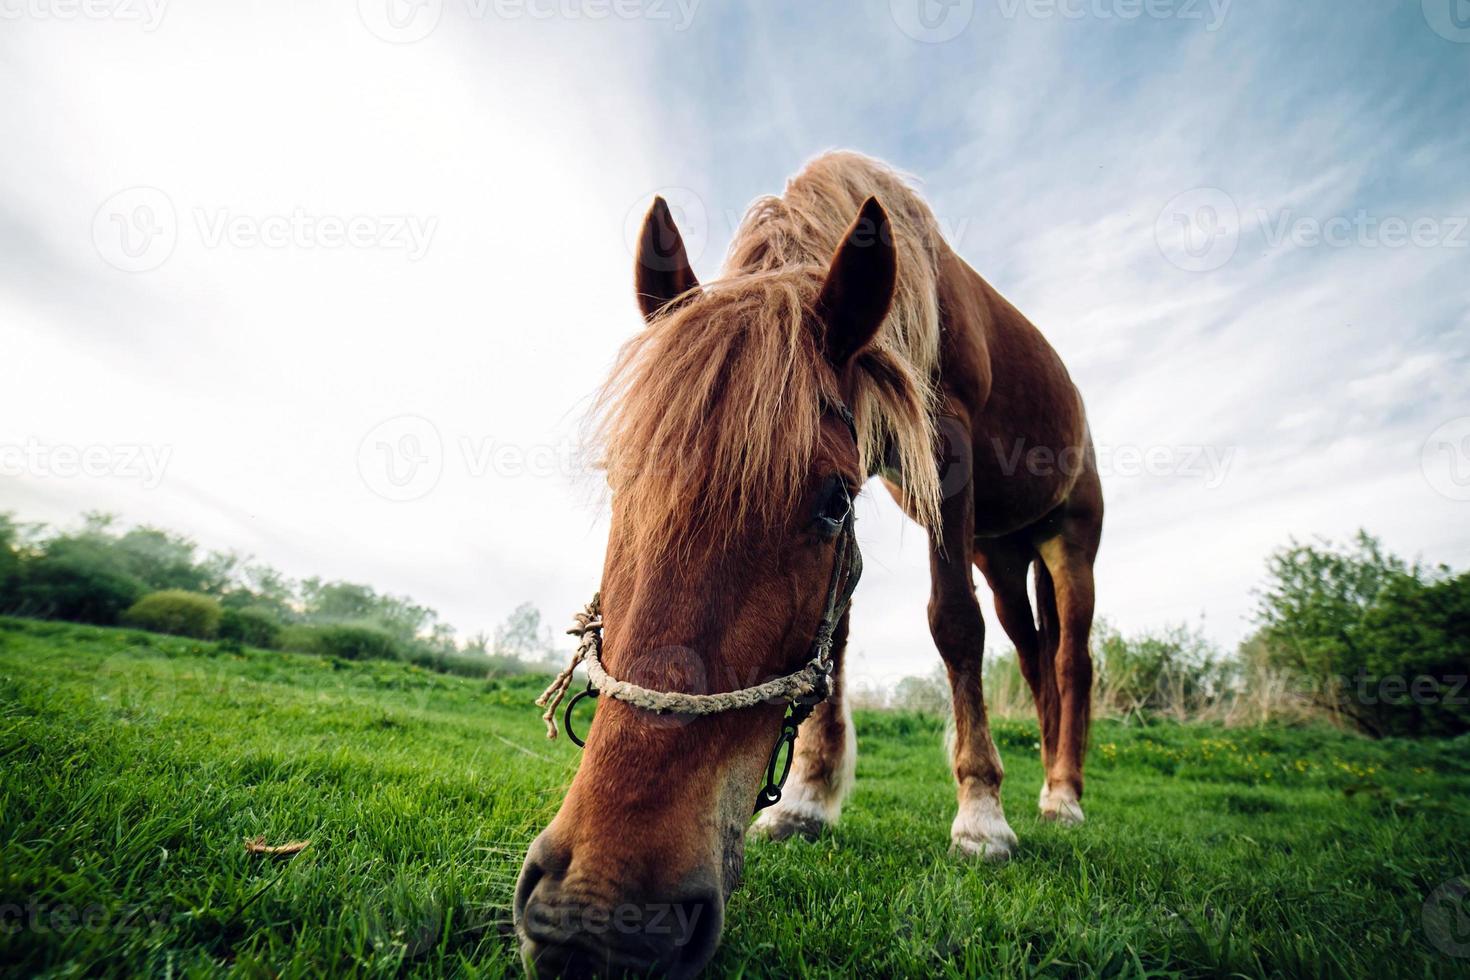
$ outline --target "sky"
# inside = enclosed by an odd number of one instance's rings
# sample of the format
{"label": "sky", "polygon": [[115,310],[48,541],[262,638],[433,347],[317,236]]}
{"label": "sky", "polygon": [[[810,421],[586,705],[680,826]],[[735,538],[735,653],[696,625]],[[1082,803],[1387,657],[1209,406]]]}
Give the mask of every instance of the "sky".
{"label": "sky", "polygon": [[[264,0],[232,5],[179,0],[0,0],[0,512],[65,526],[94,509],[188,533],[205,548],[246,552],[289,573],[359,581],[430,604],[464,634],[492,628],[525,600],[558,625],[595,590],[608,526],[602,481],[580,450],[590,400],[621,343],[641,327],[631,291],[632,234],[654,193],[670,199],[701,279],[713,279],[740,214],[825,149],[856,148],[912,174],[953,247],[1046,333],[1083,393],[1101,458],[1108,511],[1097,569],[1099,615],[1127,632],[1189,622],[1228,650],[1247,633],[1267,554],[1290,539],[1373,531],[1395,552],[1461,568],[1470,564],[1470,7],[1466,0],[858,0],[763,5],[706,0]],[[849,672],[866,685],[929,672],[939,663],[926,629],[926,541],[874,484],[858,508],[866,572],[855,602]]]}

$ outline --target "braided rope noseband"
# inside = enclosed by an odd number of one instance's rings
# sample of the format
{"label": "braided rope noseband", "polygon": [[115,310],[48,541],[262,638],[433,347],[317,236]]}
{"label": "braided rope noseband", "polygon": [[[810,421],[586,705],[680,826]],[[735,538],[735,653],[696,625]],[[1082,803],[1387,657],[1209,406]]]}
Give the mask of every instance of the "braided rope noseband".
{"label": "braided rope noseband", "polygon": [[[780,737],[768,764],[767,781],[756,804],[757,811],[778,801],[791,766],[797,729],[815,707],[831,695],[832,649],[836,627],[846,613],[863,566],[854,531],[851,499],[839,532],[823,613],[812,640],[811,657],[799,670],[757,685],[728,692],[705,694],[657,691],[612,677],[601,662],[603,625],[599,591],[575,618],[575,625],[566,632],[579,638],[570,662],[534,703],[543,708],[548,740],[557,738],[556,712],[571,686],[576,667],[585,665],[588,681],[587,689],[567,702],[564,719],[569,737],[579,746],[583,744],[570,727],[571,711],[581,698],[605,695],[655,714],[711,715],[772,702],[787,702],[788,710]],[[833,405],[836,411],[856,437],[855,422],[845,406]],[[784,767],[777,776],[777,766],[783,746],[788,750]]]}
{"label": "braided rope noseband", "polygon": [[658,714],[710,715],[776,701],[792,702],[824,690],[831,671],[832,629],[820,629],[813,658],[797,671],[754,686],[724,693],[703,694],[657,691],[611,677],[601,662],[602,628],[600,592],[574,617],[577,625],[566,632],[579,638],[577,649],[570,662],[535,703],[546,710],[542,717],[547,726],[547,737],[554,740],[558,734],[555,713],[570,687],[576,666],[585,665],[590,690]]}

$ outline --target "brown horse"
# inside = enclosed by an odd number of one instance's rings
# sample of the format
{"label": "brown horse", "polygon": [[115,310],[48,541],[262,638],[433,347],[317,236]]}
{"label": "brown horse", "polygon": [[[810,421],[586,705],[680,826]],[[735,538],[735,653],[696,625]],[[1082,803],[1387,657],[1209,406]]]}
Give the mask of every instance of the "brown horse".
{"label": "brown horse", "polygon": [[[950,831],[954,853],[1003,860],[1017,843],[1001,805],[1002,765],[988,728],[981,686],[984,627],[971,569],[983,571],[1038,707],[1045,778],[1039,800],[1043,818],[1079,823],[1092,672],[1088,643],[1103,502],[1082,401],[1058,356],[1034,327],[949,248],[924,202],[889,169],[856,154],[833,153],[813,161],[779,196],[758,201],[740,225],[720,280],[699,285],[665,203],[657,199],[644,222],[635,287],[648,327],[626,345],[600,403],[604,457],[612,494],[612,526],[601,587],[607,673],[658,692],[730,692],[794,670],[807,654],[837,560],[831,517],[875,473],[929,534],[932,576],[929,623],[953,690],[958,811]],[[515,915],[527,963],[540,974],[696,973],[711,957],[721,933],[724,902],[740,880],[746,826],[781,726],[782,704],[766,704],[704,717],[661,715],[604,697],[587,734],[585,755],[557,816],[531,846],[515,894]],[[839,672],[846,616],[836,629],[836,689],[802,725],[786,795],[753,825],[768,837],[812,836],[834,823],[852,783],[856,742]],[[1025,578],[1034,565],[1036,615]],[[854,429],[833,406],[850,407]]]}

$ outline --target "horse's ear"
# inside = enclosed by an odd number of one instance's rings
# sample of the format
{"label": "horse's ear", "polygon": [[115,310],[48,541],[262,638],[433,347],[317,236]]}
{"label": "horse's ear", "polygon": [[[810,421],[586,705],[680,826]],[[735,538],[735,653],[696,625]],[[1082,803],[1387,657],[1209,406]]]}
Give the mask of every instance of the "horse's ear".
{"label": "horse's ear", "polygon": [[654,201],[645,218],[639,241],[635,270],[635,285],[638,301],[645,319],[650,320],[671,301],[698,287],[699,283],[690,265],[684,243],[665,200],[660,195]]}
{"label": "horse's ear", "polygon": [[840,368],[871,342],[885,319],[894,295],[897,272],[897,258],[887,214],[875,197],[869,197],[845,235],[833,259],[816,305],[816,312],[822,324],[824,352],[831,363]]}

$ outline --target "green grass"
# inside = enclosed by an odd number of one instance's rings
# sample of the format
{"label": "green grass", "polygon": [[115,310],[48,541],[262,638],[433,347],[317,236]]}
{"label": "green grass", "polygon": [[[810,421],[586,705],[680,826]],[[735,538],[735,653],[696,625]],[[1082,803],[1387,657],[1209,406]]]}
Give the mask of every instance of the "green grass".
{"label": "green grass", "polygon": [[[564,740],[548,744],[531,703],[537,680],[478,681],[426,672],[404,664],[336,661],[115,630],[0,619],[0,968],[14,974],[491,975],[518,971],[507,906],[524,847],[555,811],[578,756]],[[1470,960],[1441,952],[1424,928],[1423,904],[1440,884],[1467,873],[1466,832],[1470,827],[1470,742],[1367,741],[1330,730],[1096,725],[1089,765],[1088,823],[1072,831],[1041,824],[1033,813],[1040,777],[1034,724],[1000,723],[995,734],[1007,766],[1006,809],[1022,843],[1015,859],[997,868],[947,856],[953,796],[938,720],[909,714],[859,716],[859,783],[840,828],[817,842],[751,843],[745,884],[728,905],[726,937],[710,974],[757,976],[1194,975],[1465,976]],[[272,842],[309,838],[312,846],[292,860],[247,855],[241,841],[262,834]],[[1440,946],[1470,953],[1470,937],[1437,907]]]}

